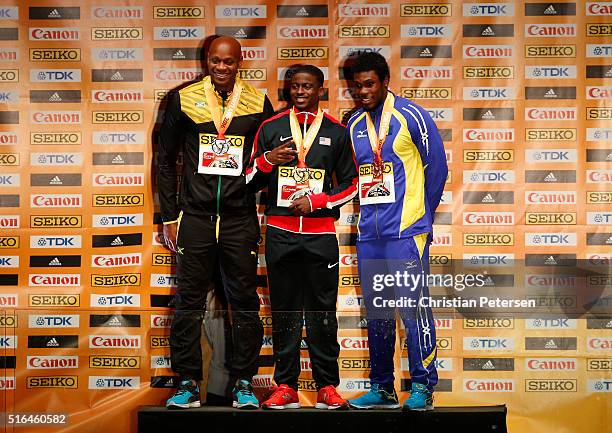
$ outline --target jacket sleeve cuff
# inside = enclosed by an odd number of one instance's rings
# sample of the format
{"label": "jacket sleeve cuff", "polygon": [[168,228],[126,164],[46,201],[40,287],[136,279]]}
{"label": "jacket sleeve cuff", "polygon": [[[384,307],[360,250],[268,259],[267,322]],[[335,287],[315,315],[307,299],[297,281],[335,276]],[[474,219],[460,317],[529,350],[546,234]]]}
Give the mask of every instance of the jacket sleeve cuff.
{"label": "jacket sleeve cuff", "polygon": [[318,193],[320,194],[315,194],[308,197],[311,203],[312,211],[313,211],[324,208],[328,208],[329,198],[329,196],[325,193]]}
{"label": "jacket sleeve cuff", "polygon": [[266,157],[267,152],[261,155],[256,159],[257,169],[265,173],[269,173],[272,172],[274,166],[270,163]]}
{"label": "jacket sleeve cuff", "polygon": [[164,220],[163,225],[167,225],[177,223],[178,221],[178,219],[176,219],[172,221],[165,221]]}

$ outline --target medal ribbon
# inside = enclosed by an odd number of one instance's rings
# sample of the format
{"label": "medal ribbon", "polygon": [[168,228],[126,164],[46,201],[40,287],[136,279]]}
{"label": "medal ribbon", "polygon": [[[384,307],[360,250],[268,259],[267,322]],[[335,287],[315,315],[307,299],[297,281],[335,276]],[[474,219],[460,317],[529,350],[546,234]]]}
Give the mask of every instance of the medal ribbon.
{"label": "medal ribbon", "polygon": [[369,112],[365,111],[366,117],[367,131],[373,153],[375,155],[373,167],[373,177],[381,182],[383,170],[382,149],[389,131],[389,127],[392,116],[392,112],[394,108],[394,97],[392,93],[388,92],[383,106],[378,134]]}
{"label": "medal ribbon", "polygon": [[242,82],[236,79],[232,93],[225,111],[222,113],[210,79],[209,79],[204,82],[204,89],[207,103],[210,108],[212,118],[218,133],[217,138],[221,139],[225,139],[225,133],[229,126],[233,118],[240,99],[243,88]]}
{"label": "medal ribbon", "polygon": [[290,111],[290,126],[293,140],[298,151],[298,168],[305,168],[306,167],[305,159],[317,135],[322,123],[323,117],[323,111],[319,108],[315,118],[304,136],[302,135],[296,113],[295,114],[295,108]]}

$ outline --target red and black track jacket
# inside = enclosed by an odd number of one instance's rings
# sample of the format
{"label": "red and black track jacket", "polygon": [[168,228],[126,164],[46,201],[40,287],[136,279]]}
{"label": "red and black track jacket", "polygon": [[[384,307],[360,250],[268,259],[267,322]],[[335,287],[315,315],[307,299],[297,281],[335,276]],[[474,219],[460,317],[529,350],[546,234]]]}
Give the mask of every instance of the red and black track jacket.
{"label": "red and black track jacket", "polygon": [[[265,213],[268,217],[267,225],[298,233],[335,233],[334,221],[339,218],[339,207],[356,196],[358,177],[354,155],[347,129],[331,116],[325,114],[319,131],[305,159],[306,165],[310,168],[325,170],[323,192],[308,196],[313,211],[304,217],[295,217],[288,208],[277,206],[278,166],[270,164],[264,154],[292,138],[289,116],[290,110],[286,110],[262,123],[256,135],[251,160],[246,172],[247,181],[251,187],[257,190],[267,187],[268,189]],[[304,114],[297,114],[301,130],[303,130]],[[291,167],[297,165],[297,157],[292,161],[282,165]],[[316,117],[312,115],[306,119],[309,125]],[[333,180],[334,173],[336,180],[335,186]]]}

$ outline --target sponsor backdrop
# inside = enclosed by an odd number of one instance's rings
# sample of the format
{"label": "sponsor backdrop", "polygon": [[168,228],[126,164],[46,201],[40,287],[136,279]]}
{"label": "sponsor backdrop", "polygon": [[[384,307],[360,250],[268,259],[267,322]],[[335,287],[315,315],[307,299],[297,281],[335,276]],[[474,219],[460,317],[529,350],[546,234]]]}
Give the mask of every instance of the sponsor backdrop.
{"label": "sponsor backdrop", "polygon": [[[208,34],[234,35],[243,45],[242,78],[265,91],[278,109],[284,105],[282,88],[287,66],[310,61],[325,70],[327,94],[323,106],[339,118],[355,105],[342,67],[348,58],[367,50],[380,52],[390,61],[392,90],[428,108],[444,138],[450,170],[446,192],[438,211],[432,265],[466,257],[476,264],[496,265],[515,258],[553,266],[561,260],[584,260],[607,266],[612,259],[612,37],[612,2],[463,2],[382,0],[378,2],[271,1],[213,2],[179,1],[4,1],[0,7],[0,262],[0,354],[2,405],[7,412],[69,413],[69,418],[50,418],[55,431],[135,431],[135,406],[162,403],[176,385],[169,367],[168,334],[173,312],[168,306],[176,281],[173,257],[162,247],[154,175],[155,135],[167,90],[200,76],[199,45]],[[510,429],[517,431],[601,432],[607,426],[612,386],[612,322],[609,314],[577,319],[533,318],[462,319],[449,310],[437,312],[439,381],[437,405],[508,404]],[[338,226],[341,249],[340,311],[341,391],[348,398],[368,389],[368,353],[354,249],[358,206],[345,205]],[[271,386],[271,326],[263,256],[260,269],[261,314],[266,330],[257,387]],[[559,274],[526,276],[525,284],[541,291],[541,307],[573,301],[546,291]],[[397,346],[397,387],[405,398],[409,385],[402,339]],[[307,350],[303,352],[302,400],[315,400]]]}

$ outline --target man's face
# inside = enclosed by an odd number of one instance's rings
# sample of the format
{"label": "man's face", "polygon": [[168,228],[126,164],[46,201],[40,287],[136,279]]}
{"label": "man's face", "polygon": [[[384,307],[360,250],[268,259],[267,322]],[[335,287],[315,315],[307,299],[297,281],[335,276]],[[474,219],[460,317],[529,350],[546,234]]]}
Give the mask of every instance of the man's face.
{"label": "man's face", "polygon": [[318,109],[319,99],[324,95],[324,90],[317,80],[315,76],[309,73],[298,73],[293,75],[291,79],[290,96],[293,103],[297,110],[314,112]]}
{"label": "man's face", "polygon": [[386,97],[387,93],[389,79],[387,77],[381,82],[377,74],[373,70],[371,71],[358,72],[354,74],[353,79],[357,97],[361,102],[364,109],[368,111],[372,110],[382,103]]}
{"label": "man's face", "polygon": [[213,42],[208,53],[207,61],[207,65],[211,80],[217,90],[232,91],[240,64],[241,58],[241,53],[239,43],[234,44],[227,41],[223,40]]}

